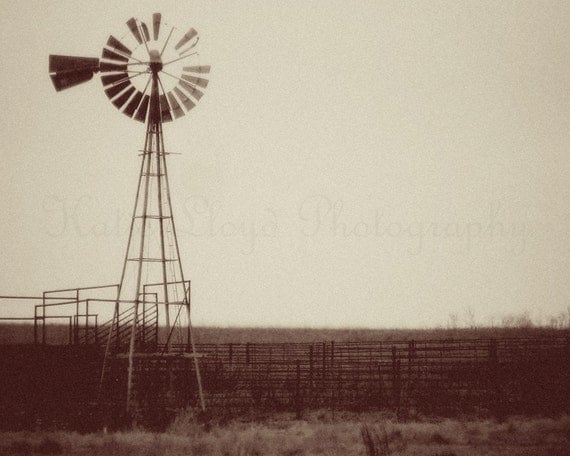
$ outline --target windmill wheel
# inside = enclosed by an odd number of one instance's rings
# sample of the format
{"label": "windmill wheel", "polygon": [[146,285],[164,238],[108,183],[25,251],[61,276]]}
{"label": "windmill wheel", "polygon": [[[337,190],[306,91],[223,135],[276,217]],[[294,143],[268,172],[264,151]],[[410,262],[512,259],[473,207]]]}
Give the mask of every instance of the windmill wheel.
{"label": "windmill wheel", "polygon": [[[199,40],[198,32],[193,28],[183,34],[177,29],[162,23],[161,13],[154,13],[150,27],[144,22],[131,17],[126,23],[128,30],[122,38],[118,39],[111,35],[102,51],[101,58],[50,55],[49,62],[50,77],[57,91],[63,90],[91,80],[94,74],[99,72],[105,93],[115,107],[128,116],[139,121],[152,123],[167,122],[180,117],[193,108],[203,95],[203,90],[208,86],[208,80],[203,75],[210,73],[210,66],[200,65],[197,47]],[[157,109],[151,109],[154,102]]]}

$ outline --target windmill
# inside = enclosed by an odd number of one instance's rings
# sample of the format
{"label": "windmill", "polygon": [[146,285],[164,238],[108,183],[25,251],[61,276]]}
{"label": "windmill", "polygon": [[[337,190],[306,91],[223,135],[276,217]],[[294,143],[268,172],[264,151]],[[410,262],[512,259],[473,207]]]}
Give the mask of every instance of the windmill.
{"label": "windmill", "polygon": [[130,118],[147,124],[144,147],[141,151],[140,169],[126,252],[112,317],[105,333],[105,355],[100,383],[102,388],[114,359],[128,359],[126,411],[131,407],[137,360],[143,359],[175,357],[193,358],[202,409],[204,404],[198,363],[193,340],[190,319],[190,282],[185,280],[174,221],[168,177],[163,132],[163,123],[178,119],[196,106],[209,82],[204,76],[211,68],[199,64],[197,48],[199,37],[194,27],[184,33],[162,21],[161,13],[155,13],[148,24],[134,18],[127,20],[127,32],[119,39],[111,35],[103,49],[100,58],[53,55],[49,56],[49,73],[56,91],[65,90],[93,79],[95,74],[100,73],[104,92],[114,106]]}

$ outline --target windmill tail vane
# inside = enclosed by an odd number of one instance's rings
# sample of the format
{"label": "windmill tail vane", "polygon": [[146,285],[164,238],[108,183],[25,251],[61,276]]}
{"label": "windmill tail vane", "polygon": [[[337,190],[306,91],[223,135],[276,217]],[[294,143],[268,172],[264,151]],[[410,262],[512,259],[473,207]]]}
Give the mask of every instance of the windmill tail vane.
{"label": "windmill tail vane", "polygon": [[[142,370],[138,364],[154,357],[172,357],[183,360],[180,365],[187,365],[186,358],[192,358],[201,408],[205,408],[197,355],[195,351],[190,318],[190,282],[184,278],[172,208],[162,124],[180,118],[196,106],[208,84],[210,66],[200,64],[197,46],[200,37],[194,27],[183,33],[163,22],[161,13],[154,13],[148,24],[134,18],[128,20],[125,35],[119,39],[111,35],[103,48],[100,58],[59,55],[49,55],[49,75],[57,92],[91,81],[99,73],[103,91],[115,107],[130,118],[146,124],[146,134],[128,240],[120,281],[114,298],[106,301],[112,306],[112,317],[107,322],[85,331],[85,337],[97,340],[105,352],[100,382],[100,392],[105,392],[108,385],[117,381],[113,376],[116,363],[127,361],[126,407],[131,412],[137,400],[138,377],[134,374]],[[85,309],[85,326],[90,327],[91,310]]]}

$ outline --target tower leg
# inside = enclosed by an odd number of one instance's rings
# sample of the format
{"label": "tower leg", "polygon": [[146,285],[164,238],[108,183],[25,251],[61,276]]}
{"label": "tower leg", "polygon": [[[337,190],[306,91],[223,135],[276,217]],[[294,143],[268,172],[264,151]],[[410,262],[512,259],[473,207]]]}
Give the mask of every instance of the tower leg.
{"label": "tower leg", "polygon": [[[109,359],[117,355],[127,357],[126,411],[132,413],[137,397],[135,376],[138,363],[145,363],[148,355],[157,356],[171,355],[179,343],[194,355],[194,364],[201,408],[205,410],[205,405],[201,379],[191,327],[189,294],[186,289],[172,209],[160,112],[158,76],[153,74],[149,116],[134,208],[130,228],[129,237],[113,319],[109,332],[101,381],[102,388]],[[147,331],[155,331],[157,338],[152,355],[150,344],[145,344]],[[155,296],[156,310],[154,314],[147,308],[141,313],[150,295]],[[160,326],[165,328],[166,337],[160,337]],[[183,337],[186,332],[188,341],[174,339],[178,336]],[[143,351],[147,352],[139,359]],[[174,366],[178,363],[167,363]]]}

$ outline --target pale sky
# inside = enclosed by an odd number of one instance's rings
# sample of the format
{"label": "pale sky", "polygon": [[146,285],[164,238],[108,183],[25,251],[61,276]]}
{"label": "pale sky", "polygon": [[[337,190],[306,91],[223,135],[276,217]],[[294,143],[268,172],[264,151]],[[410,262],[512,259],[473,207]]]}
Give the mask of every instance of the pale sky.
{"label": "pale sky", "polygon": [[528,311],[535,320],[564,311],[570,303],[570,3],[566,1],[275,1],[0,1],[0,32],[3,60],[0,72],[2,115],[0,202],[0,294],[36,295],[47,289],[118,283],[120,277],[144,136],[144,126],[117,112],[103,92],[99,76],[85,84],[56,94],[48,75],[49,53],[98,57],[109,35],[124,36],[130,16],[149,21],[153,12],[161,12],[164,20],[182,29],[196,28],[200,33],[200,62],[212,65],[209,87],[196,109],[164,128],[167,149],[180,154],[169,156],[170,183],[184,269],[193,286],[194,325],[423,327],[445,325],[451,312],[463,317],[470,308],[479,323],[498,322],[503,315]]}

